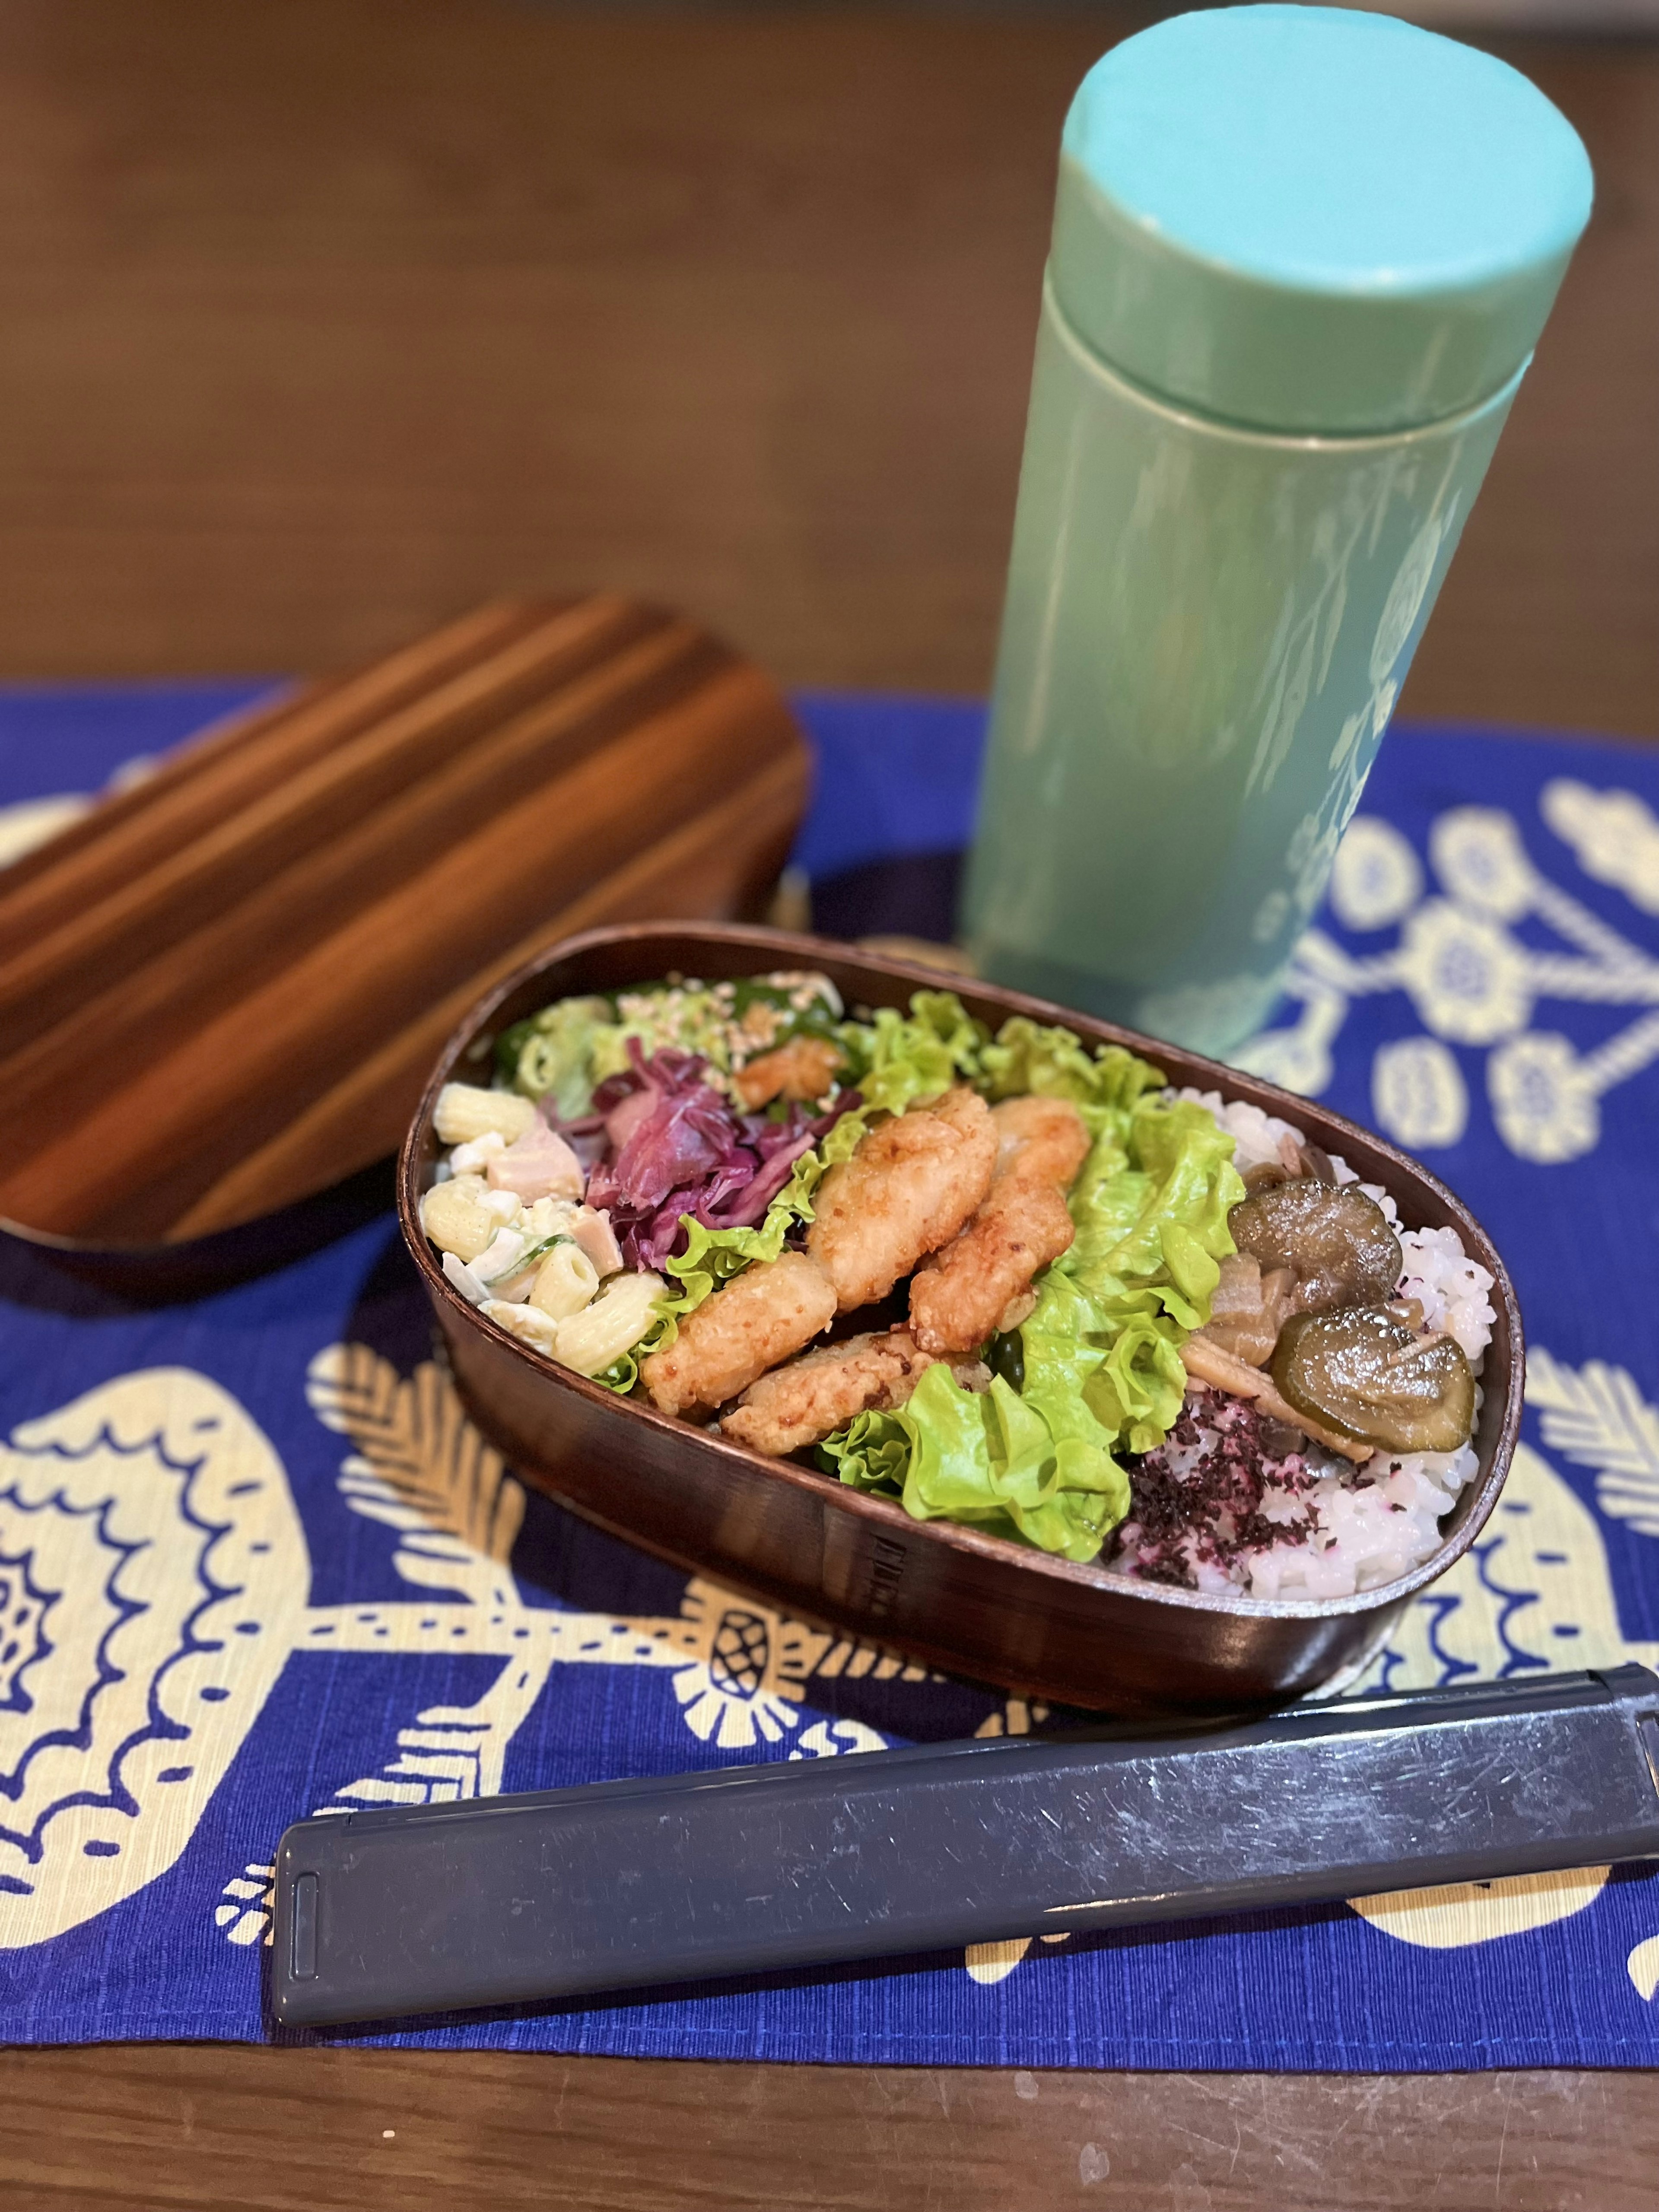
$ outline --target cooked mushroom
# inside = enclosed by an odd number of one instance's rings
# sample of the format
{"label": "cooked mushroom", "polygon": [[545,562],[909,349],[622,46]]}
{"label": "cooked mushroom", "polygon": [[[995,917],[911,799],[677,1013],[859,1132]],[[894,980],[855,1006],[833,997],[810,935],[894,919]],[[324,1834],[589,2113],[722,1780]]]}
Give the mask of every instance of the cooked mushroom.
{"label": "cooked mushroom", "polygon": [[1379,1206],[1352,1184],[1337,1186],[1304,1176],[1263,1188],[1231,1208],[1229,1224],[1238,1251],[1256,1260],[1263,1272],[1288,1267],[1297,1279],[1293,1310],[1305,1313],[1385,1299],[1400,1277],[1403,1262],[1400,1243]]}
{"label": "cooked mushroom", "polygon": [[1273,1363],[1273,1376],[1288,1405],[1341,1434],[1393,1453],[1450,1452],[1468,1442],[1474,1428],[1475,1382],[1468,1360],[1455,1338],[1443,1333],[1417,1334],[1378,1303],[1293,1317],[1283,1329]]}
{"label": "cooked mushroom", "polygon": [[1275,1187],[1289,1179],[1282,1165],[1276,1162],[1257,1163],[1243,1170],[1242,1177],[1247,1194],[1252,1196],[1265,1189]]}
{"label": "cooked mushroom", "polygon": [[1270,1359],[1282,1325],[1291,1312],[1295,1279],[1286,1267],[1266,1271],[1252,1255],[1237,1254],[1221,1260],[1219,1279],[1211,1299],[1211,1314],[1203,1333],[1231,1354],[1256,1367],[1264,1367]]}
{"label": "cooked mushroom", "polygon": [[1181,1358],[1190,1378],[1224,1394],[1250,1401],[1259,1412],[1290,1426],[1358,1465],[1374,1456],[1374,1447],[1352,1439],[1291,1406],[1275,1386],[1273,1377],[1224,1352],[1200,1331],[1188,1338],[1181,1348]]}

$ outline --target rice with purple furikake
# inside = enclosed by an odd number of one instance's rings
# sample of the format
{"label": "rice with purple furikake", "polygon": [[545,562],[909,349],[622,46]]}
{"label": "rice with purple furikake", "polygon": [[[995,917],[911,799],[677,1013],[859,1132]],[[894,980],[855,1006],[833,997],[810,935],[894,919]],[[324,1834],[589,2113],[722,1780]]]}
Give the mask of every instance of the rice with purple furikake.
{"label": "rice with purple furikake", "polygon": [[[1243,1590],[1257,1598],[1334,1599],[1389,1583],[1430,1558],[1440,1541],[1440,1522],[1478,1468],[1477,1455],[1468,1443],[1449,1452],[1379,1453],[1359,1466],[1246,1400],[1195,1382],[1164,1444],[1131,1464],[1131,1516],[1117,1530],[1109,1564],[1119,1572],[1220,1593]],[[1395,1229],[1404,1263],[1393,1291],[1398,1302],[1416,1301],[1426,1328],[1448,1332],[1478,1377],[1492,1329],[1492,1275],[1466,1255],[1452,1230],[1400,1231],[1395,1202],[1379,1187],[1360,1184],[1344,1159],[1324,1156],[1337,1185],[1357,1184]],[[1236,1141],[1235,1164],[1242,1175],[1304,1163],[1304,1132],[1248,1104],[1191,1091],[1180,1094],[1207,1107]]]}
{"label": "rice with purple furikake", "polygon": [[1015,1015],[994,1034],[947,991],[918,991],[907,1008],[845,1009],[827,976],[791,971],[703,982],[678,975],[554,1003],[496,1037],[493,1084],[446,1083],[432,1115],[444,1154],[422,1200],[421,1221],[451,1287],[532,1358],[771,1458],[789,1457],[923,1519],[947,1519],[1115,1572],[1258,1599],[1342,1597],[1394,1579],[1436,1550],[1441,1520],[1469,1479],[1492,1283],[1448,1231],[1402,1231],[1392,1202],[1286,1123],[1215,1094],[1176,1093],[1137,1054]]}

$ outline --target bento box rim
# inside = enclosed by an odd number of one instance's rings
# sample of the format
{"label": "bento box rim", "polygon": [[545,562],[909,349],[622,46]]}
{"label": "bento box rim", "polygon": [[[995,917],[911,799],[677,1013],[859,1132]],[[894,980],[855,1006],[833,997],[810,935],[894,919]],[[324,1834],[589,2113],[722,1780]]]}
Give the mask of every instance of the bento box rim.
{"label": "bento box rim", "polygon": [[[824,1505],[961,1552],[1105,1595],[1192,1612],[1256,1620],[1315,1620],[1395,1608],[1449,1569],[1470,1547],[1497,1504],[1520,1432],[1525,1355],[1522,1322],[1513,1285],[1492,1241],[1462,1200],[1419,1162],[1346,1117],[1225,1064],[1056,1004],[849,942],[743,924],[662,921],[592,927],[544,948],[484,993],[446,1041],[405,1136],[398,1163],[398,1206],[403,1234],[429,1294],[525,1365],[542,1382],[619,1416],[642,1419],[693,1449],[700,1447],[802,1488]],[[915,989],[956,990],[994,1000],[1007,1012],[1072,1028],[1091,1042],[1120,1044],[1156,1064],[1175,1053],[1200,1079],[1195,1086],[1241,1098],[1281,1119],[1304,1119],[1310,1113],[1377,1153],[1407,1182],[1431,1193],[1452,1216],[1467,1254],[1494,1274],[1493,1293],[1508,1322],[1510,1356],[1505,1404],[1491,1462],[1455,1529],[1429,1559],[1401,1577],[1340,1598],[1272,1600],[1188,1589],[1112,1572],[1095,1563],[1082,1565],[951,1521],[914,1521],[897,1501],[854,1491],[785,1458],[774,1458],[617,1395],[539,1356],[460,1296],[435,1262],[419,1220],[421,1154],[440,1091],[461,1066],[500,1006],[536,976],[599,949],[668,939],[752,950],[771,966],[810,967],[848,961]]]}

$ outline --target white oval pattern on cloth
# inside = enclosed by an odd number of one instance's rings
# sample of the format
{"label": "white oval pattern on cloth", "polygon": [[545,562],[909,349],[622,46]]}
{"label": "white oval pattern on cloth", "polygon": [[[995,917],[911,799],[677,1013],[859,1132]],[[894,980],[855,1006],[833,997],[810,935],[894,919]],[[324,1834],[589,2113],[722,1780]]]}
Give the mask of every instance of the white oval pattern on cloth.
{"label": "white oval pattern on cloth", "polygon": [[[1540,1167],[1560,1164],[1593,1152],[1601,1139],[1603,1096],[1659,1060],[1659,957],[1607,924],[1533,861],[1515,817],[1501,810],[1469,805],[1447,810],[1433,822],[1427,843],[1440,893],[1424,898],[1424,873],[1408,839],[1380,817],[1356,816],[1338,851],[1330,888],[1331,909],[1343,927],[1359,934],[1399,926],[1394,949],[1356,956],[1318,927],[1301,938],[1285,988],[1301,1011],[1291,1026],[1261,1031],[1234,1054],[1237,1064],[1309,1097],[1320,1095],[1334,1076],[1333,1044],[1357,998],[1402,990],[1426,1034],[1390,1040],[1377,1049],[1372,1069],[1372,1105],[1379,1127],[1410,1150],[1431,1150],[1458,1143],[1468,1124],[1469,1088],[1452,1047],[1486,1054],[1485,1086],[1494,1129],[1511,1153]],[[1659,821],[1638,794],[1555,779],[1540,793],[1540,813],[1591,878],[1621,890],[1643,915],[1659,915]],[[1552,1000],[1615,1009],[1648,1008],[1586,1050],[1549,1025],[1533,1027],[1536,1009]],[[1528,920],[1552,933],[1559,949],[1541,949],[1516,933]]]}

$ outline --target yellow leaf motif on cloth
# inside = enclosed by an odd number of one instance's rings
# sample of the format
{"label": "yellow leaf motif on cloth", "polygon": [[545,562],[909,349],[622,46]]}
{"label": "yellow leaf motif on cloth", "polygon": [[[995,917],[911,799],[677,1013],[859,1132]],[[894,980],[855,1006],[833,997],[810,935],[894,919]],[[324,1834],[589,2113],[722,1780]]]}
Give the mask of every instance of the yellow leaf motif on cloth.
{"label": "yellow leaf motif on cloth", "polygon": [[343,1343],[329,1347],[313,1361],[307,1377],[307,1397],[313,1411],[327,1427],[349,1436],[358,1449],[342,1465],[339,1490],[353,1510],[399,1531],[397,1565],[405,1580],[488,1602],[514,1589],[504,1569],[522,1522],[526,1498],[520,1483],[507,1475],[501,1457],[467,1419],[452,1385],[432,1362],[423,1364],[406,1381],[365,1346]]}
{"label": "yellow leaf motif on cloth", "polygon": [[1627,1972],[1633,1985],[1644,2001],[1651,2001],[1659,1984],[1659,1936],[1644,1940],[1632,1949],[1627,1961]]}
{"label": "yellow leaf motif on cloth", "polygon": [[[729,1751],[777,1743],[799,1725],[799,1699],[809,1676],[922,1680],[925,1674],[894,1655],[809,1627],[760,1602],[699,1577],[689,1583],[678,1616],[633,1617],[566,1611],[525,1603],[509,1563],[526,1506],[523,1486],[468,1419],[447,1376],[429,1362],[406,1378],[367,1346],[339,1343],[319,1354],[307,1376],[307,1395],[317,1417],[353,1445],[339,1472],[339,1492],[349,1509],[397,1532],[394,1566],[405,1582],[441,1595],[428,1604],[361,1604],[310,1609],[304,1618],[303,1648],[358,1653],[457,1652],[501,1658],[501,1672],[474,1705],[425,1707],[396,1734],[396,1751],[377,1771],[340,1783],[319,1812],[450,1802],[500,1792],[512,1741],[562,1664],[642,1667],[665,1671],[685,1724],[698,1739]],[[255,1859],[226,1883],[215,1917],[230,1942],[247,1945],[268,1932],[269,1870]],[[816,1756],[854,1747],[813,1732],[803,1740]],[[880,1747],[885,1740],[864,1729],[856,1748]]]}
{"label": "yellow leaf motif on cloth", "polygon": [[1659,1537],[1659,1411],[1644,1401],[1628,1370],[1593,1360],[1577,1371],[1540,1350],[1528,1354],[1526,1401],[1539,1412],[1544,1442],[1571,1462],[1595,1471],[1597,1505],[1610,1517],[1627,1522],[1641,1534]]}
{"label": "yellow leaf motif on cloth", "polygon": [[1015,1938],[969,1947],[964,1954],[964,1964],[969,1978],[981,1986],[994,1986],[1006,1979],[1024,1960],[1035,1941],[1054,1946],[1067,1941],[1064,1933],[1035,1937]]}
{"label": "yellow leaf motif on cloth", "polygon": [[[874,1647],[823,1633],[702,1580],[690,1584],[679,1615],[637,1619],[526,1604],[509,1565],[526,1504],[523,1487],[466,1417],[447,1376],[428,1363],[407,1377],[362,1345],[335,1345],[312,1363],[307,1395],[323,1423],[350,1441],[338,1487],[349,1510],[395,1532],[394,1565],[413,1601],[313,1606],[307,1541],[280,1456],[238,1401],[209,1377],[183,1367],[145,1370],[100,1386],[56,1413],[19,1425],[0,1452],[0,1950],[41,1944],[124,1902],[175,1866],[249,1732],[271,1701],[304,1690],[278,1686],[289,1661],[315,1653],[481,1655],[501,1662],[495,1680],[476,1704],[415,1711],[379,1771],[342,1780],[320,1810],[448,1802],[500,1790],[509,1744],[557,1666],[599,1664],[663,1670],[695,1734],[729,1749],[775,1741],[799,1724],[799,1695],[810,1675],[924,1680],[924,1671]],[[214,1923],[231,1944],[248,1949],[267,1935],[272,1834],[252,1838],[214,1907]],[[808,1731],[805,1756],[879,1746],[875,1731],[838,1722],[834,1736]],[[313,1771],[328,1771],[327,1738],[315,1746]]]}
{"label": "yellow leaf motif on cloth", "polygon": [[1435,1949],[1464,1948],[1553,1924],[1592,1905],[1603,1889],[1609,1870],[1604,1866],[1564,1873],[1516,1876],[1498,1881],[1381,1894],[1349,1900],[1354,1910],[1380,1931],[1419,1948]]}
{"label": "yellow leaf motif on cloth", "polygon": [[[1373,1669],[1373,1682],[1400,1690],[1537,1668],[1593,1668],[1659,1660],[1659,1645],[1628,1641],[1621,1634],[1604,1545],[1594,1516],[1539,1452],[1519,1444],[1498,1510],[1470,1553],[1413,1601]],[[1382,1933],[1425,1948],[1444,1948],[1486,1942],[1565,1919],[1595,1902],[1610,1870],[1600,1868],[1352,1899],[1353,1908]],[[1545,1442],[1582,1464],[1610,1464],[1626,1478],[1632,1473],[1632,1443],[1654,1434],[1655,1419],[1627,1374],[1594,1362],[1577,1372],[1535,1346],[1528,1358],[1527,1401],[1540,1411]]]}

